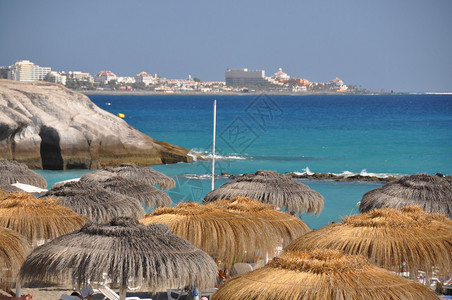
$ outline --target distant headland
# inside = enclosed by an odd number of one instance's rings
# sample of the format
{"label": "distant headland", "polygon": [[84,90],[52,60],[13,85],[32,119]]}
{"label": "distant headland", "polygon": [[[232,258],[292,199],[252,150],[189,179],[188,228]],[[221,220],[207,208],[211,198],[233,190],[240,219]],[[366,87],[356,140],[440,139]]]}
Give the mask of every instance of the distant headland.
{"label": "distant headland", "polygon": [[8,79],[16,81],[45,81],[60,84],[70,89],[87,94],[131,94],[142,95],[191,94],[242,94],[246,93],[267,94],[298,94],[302,95],[321,94],[360,94],[393,93],[393,91],[388,92],[383,90],[375,92],[352,84],[347,84],[341,79],[337,77],[324,82],[316,82],[299,76],[291,77],[280,68],[273,74],[267,77],[264,70],[250,70],[246,68],[236,69],[227,69],[224,74],[225,81],[207,81],[190,75],[182,79],[173,79],[160,76],[155,73],[141,72],[133,76],[119,76],[108,70],[100,71],[94,76],[86,72],[76,71],[54,71],[49,67],[41,67],[28,60],[21,60],[9,66],[0,67],[0,78]]}
{"label": "distant headland", "polygon": [[112,166],[124,163],[132,163],[143,166],[154,164],[162,164],[192,161],[192,156],[188,155],[189,150],[166,142],[156,140],[144,134],[126,123],[123,119],[99,108],[86,96],[80,93],[72,91],[60,85],[44,82],[22,82],[0,79],[0,158],[17,160],[34,169],[50,169],[54,170],[77,169],[94,169],[106,166]]}

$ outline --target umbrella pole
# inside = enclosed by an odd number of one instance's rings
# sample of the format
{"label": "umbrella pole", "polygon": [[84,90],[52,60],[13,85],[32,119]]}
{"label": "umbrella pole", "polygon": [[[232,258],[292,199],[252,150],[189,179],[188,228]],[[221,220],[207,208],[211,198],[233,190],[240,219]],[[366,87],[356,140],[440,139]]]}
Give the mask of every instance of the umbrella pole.
{"label": "umbrella pole", "polygon": [[215,161],[215,150],[216,132],[216,100],[214,100],[213,109],[213,141],[212,160],[212,172],[211,189],[213,192],[214,188],[214,183]]}
{"label": "umbrella pole", "polygon": [[123,272],[122,279],[120,281],[120,295],[119,300],[125,300],[126,298],[126,294],[128,287],[128,277],[125,275],[123,275],[127,273],[126,272],[124,269]]}
{"label": "umbrella pole", "polygon": [[120,291],[120,296],[119,300],[124,300],[126,299],[127,285],[121,284]]}
{"label": "umbrella pole", "polygon": [[21,285],[22,284],[18,283],[16,285],[16,294],[19,298],[21,294]]}

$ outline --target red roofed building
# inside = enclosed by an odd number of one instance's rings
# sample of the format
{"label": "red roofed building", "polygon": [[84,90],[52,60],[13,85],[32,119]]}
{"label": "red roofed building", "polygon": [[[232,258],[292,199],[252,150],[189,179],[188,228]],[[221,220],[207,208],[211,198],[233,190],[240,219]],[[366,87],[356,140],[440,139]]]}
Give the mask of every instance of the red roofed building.
{"label": "red roofed building", "polygon": [[279,82],[287,82],[290,78],[290,76],[282,71],[282,68],[279,68],[277,72],[272,76],[273,78],[274,79]]}
{"label": "red roofed building", "polygon": [[340,86],[344,84],[342,80],[337,77],[336,78],[332,80],[332,84],[333,83],[336,85]]}
{"label": "red roofed building", "polygon": [[348,88],[341,79],[340,79],[336,77],[336,78],[331,81],[332,85],[333,85],[333,89],[334,89],[339,92],[343,92],[348,90]]}
{"label": "red roofed building", "polygon": [[97,73],[95,77],[95,81],[97,82],[101,82],[105,84],[106,84],[112,80],[116,80],[117,78],[115,74],[113,72],[109,71],[102,71],[98,73]]}
{"label": "red roofed building", "polygon": [[141,72],[135,76],[135,79],[136,83],[143,83],[146,85],[152,84],[155,83],[155,77],[152,75],[145,72]]}

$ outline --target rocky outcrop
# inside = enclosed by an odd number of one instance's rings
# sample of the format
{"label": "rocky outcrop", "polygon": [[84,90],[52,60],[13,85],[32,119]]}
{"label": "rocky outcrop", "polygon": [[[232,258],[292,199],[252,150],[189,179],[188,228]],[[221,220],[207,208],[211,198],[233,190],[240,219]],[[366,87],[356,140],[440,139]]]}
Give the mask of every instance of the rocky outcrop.
{"label": "rocky outcrop", "polygon": [[383,183],[395,181],[400,178],[393,176],[384,177],[370,176],[362,175],[358,174],[345,176],[346,175],[339,175],[328,173],[299,174],[291,172],[285,174],[294,178],[302,179],[317,180],[328,180],[344,182],[362,181],[377,182],[383,182]]}
{"label": "rocky outcrop", "polygon": [[13,159],[26,164],[31,168],[38,169],[56,169],[87,168],[92,169],[108,166],[114,166],[124,163],[134,163],[141,166],[155,164],[183,162],[192,161],[191,157],[187,155],[190,150],[156,140],[140,132],[118,117],[97,107],[87,96],[70,90],[58,85],[45,82],[26,83],[7,80],[0,80],[0,158]]}

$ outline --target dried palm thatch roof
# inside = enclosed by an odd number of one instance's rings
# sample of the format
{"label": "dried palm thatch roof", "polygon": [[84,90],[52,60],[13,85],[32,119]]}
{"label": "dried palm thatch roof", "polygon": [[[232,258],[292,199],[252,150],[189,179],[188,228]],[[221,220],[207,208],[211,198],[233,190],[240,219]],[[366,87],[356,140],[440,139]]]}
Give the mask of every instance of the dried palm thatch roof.
{"label": "dried palm thatch roof", "polygon": [[230,200],[217,200],[207,204],[223,208],[231,212],[259,218],[263,223],[273,227],[278,232],[278,236],[283,239],[283,247],[287,246],[290,242],[309,231],[311,230],[303,221],[295,216],[276,210],[274,206],[256,201],[248,197],[235,196]]}
{"label": "dried palm thatch roof", "polygon": [[369,264],[362,256],[347,256],[338,251],[322,249],[309,252],[288,252],[277,258],[265,266],[254,271],[231,278],[212,296],[212,300],[248,299],[313,300],[345,299],[349,300],[374,299],[438,299],[435,293],[427,287],[423,285],[396,275],[388,271]]}
{"label": "dried palm thatch roof", "polygon": [[197,247],[207,252],[213,257],[221,262],[225,268],[229,268],[233,262],[259,258],[269,248],[273,248],[279,244],[278,232],[257,218],[244,216],[232,213],[220,208],[198,204],[193,202],[187,203],[180,203],[175,207],[169,207],[159,208],[154,211],[152,215],[145,215],[147,216],[139,221],[144,224],[150,224],[161,223],[167,225],[170,229],[172,233],[186,239]]}
{"label": "dried palm thatch roof", "polygon": [[108,190],[137,199],[138,201],[146,206],[146,209],[155,208],[153,207],[172,206],[172,201],[168,194],[147,183],[135,180],[126,179],[122,177],[116,176],[114,177],[98,177],[98,181],[90,180],[94,177],[82,177],[80,180],[83,182],[89,182],[96,183]]}
{"label": "dried palm thatch roof", "polygon": [[40,175],[30,169],[24,164],[16,161],[10,160],[0,159],[0,186],[4,187],[14,183],[18,182],[35,186],[45,189],[47,187],[47,183],[45,179]]}
{"label": "dried palm thatch roof", "polygon": [[24,193],[11,193],[8,197],[0,201],[0,226],[6,227],[16,231],[26,237],[31,244],[35,246],[40,242],[45,242],[53,239],[58,236],[80,229],[88,220],[88,219],[76,213],[70,209],[60,204],[54,199],[36,199],[32,194]]}
{"label": "dried palm thatch roof", "polygon": [[232,181],[225,184],[207,194],[203,201],[204,203],[214,201],[220,199],[230,199],[237,196],[249,197],[258,201],[280,207],[285,208],[289,211],[295,211],[300,214],[304,212],[319,214],[323,208],[324,204],[324,199],[322,195],[303,184],[298,181],[294,181],[291,177],[277,173],[273,171],[258,171],[254,174],[245,174]]}
{"label": "dried palm thatch roof", "polygon": [[81,177],[87,180],[101,181],[107,177],[111,177],[118,176],[128,179],[135,180],[142,182],[148,183],[152,185],[158,185],[164,189],[170,189],[175,187],[176,185],[175,181],[171,178],[162,173],[155,170],[149,167],[141,168],[143,167],[138,167],[134,164],[122,164],[117,167],[106,167],[100,170],[88,173]]}
{"label": "dried palm thatch roof", "polygon": [[116,217],[130,217],[138,219],[144,216],[144,210],[140,202],[136,199],[111,191],[109,191],[96,184],[84,182],[70,182],[53,188],[44,196],[55,198],[58,202],[94,222],[107,222]]}
{"label": "dried palm thatch roof", "polygon": [[445,214],[452,218],[452,181],[442,177],[434,175],[420,174],[406,176],[394,182],[389,183],[376,189],[370,191],[363,195],[359,208],[360,212],[365,212],[375,208],[394,208],[399,209],[404,206],[409,205],[418,205],[428,212],[435,212]]}
{"label": "dried palm thatch roof", "polygon": [[361,254],[379,266],[397,272],[401,271],[405,263],[411,277],[416,275],[420,269],[430,275],[433,267],[437,268],[439,274],[452,274],[452,221],[444,215],[424,212],[420,207],[410,206],[399,211],[394,209],[376,209],[361,215],[348,216],[340,223],[335,223],[310,232],[297,239],[284,250],[288,251],[309,250],[320,248],[340,250],[347,254]]}
{"label": "dried palm thatch roof", "polygon": [[13,230],[0,226],[0,281],[8,285],[14,283],[20,267],[28,254],[32,250],[29,243],[24,236]]}
{"label": "dried palm thatch roof", "polygon": [[5,198],[8,197],[9,193],[4,190],[0,188],[0,200]]}
{"label": "dried palm thatch roof", "polygon": [[0,185],[0,188],[4,191],[8,193],[15,193],[24,192],[23,190],[17,187],[10,184],[2,184],[4,185]]}
{"label": "dried palm thatch roof", "polygon": [[160,224],[145,226],[130,218],[117,218],[107,224],[101,224],[89,223],[79,230],[59,237],[48,243],[36,248],[27,258],[20,269],[20,277],[23,283],[35,280],[50,282],[67,283],[75,282],[80,286],[95,282],[103,282],[103,274],[106,273],[112,284],[119,284],[121,291],[121,296],[124,295],[129,280],[140,283],[143,289],[153,292],[165,291],[171,288],[180,288],[196,284],[200,288],[213,286],[217,275],[217,266],[211,257],[185,240],[171,234],[166,226]]}

